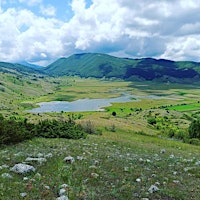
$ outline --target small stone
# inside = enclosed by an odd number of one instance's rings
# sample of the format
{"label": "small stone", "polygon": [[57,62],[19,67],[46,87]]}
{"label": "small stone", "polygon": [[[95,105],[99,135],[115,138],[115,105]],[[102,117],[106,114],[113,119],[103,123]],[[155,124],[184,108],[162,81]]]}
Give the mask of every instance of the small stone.
{"label": "small stone", "polygon": [[67,188],[69,186],[67,184],[63,184],[62,183],[61,188]]}
{"label": "small stone", "polygon": [[124,171],[126,172],[129,172],[129,167],[124,167]]}
{"label": "small stone", "polygon": [[171,159],[175,158],[175,157],[172,153],[170,156]]}
{"label": "small stone", "polygon": [[60,188],[59,195],[59,196],[63,196],[66,192],[66,189],[62,188],[61,190]]}
{"label": "small stone", "polygon": [[136,182],[141,182],[141,180],[142,179],[138,178],[137,177]]}
{"label": "small stone", "polygon": [[24,154],[21,152],[19,152],[13,155],[17,157],[18,156],[20,156]]}
{"label": "small stone", "polygon": [[158,182],[154,182],[156,183],[154,184],[159,186],[161,184]]}
{"label": "small stone", "polygon": [[68,156],[64,158],[64,161],[69,164],[71,164],[75,161],[73,157],[69,156]]}
{"label": "small stone", "polygon": [[95,165],[99,165],[99,161],[98,160],[94,160],[93,163]]}
{"label": "small stone", "polygon": [[38,153],[37,156],[39,158],[43,157],[45,156],[41,153]]}
{"label": "small stone", "polygon": [[138,161],[143,162],[143,159],[141,158],[138,159],[140,160]]}
{"label": "small stone", "polygon": [[0,166],[0,169],[4,169],[9,168],[9,166],[4,164],[5,165]]}
{"label": "small stone", "polygon": [[14,177],[8,173],[4,173],[1,175],[3,178],[7,178],[12,179]]}
{"label": "small stone", "polygon": [[23,180],[26,181],[30,178],[27,177],[24,177]]}
{"label": "small stone", "polygon": [[13,168],[12,166],[11,171],[16,172],[14,173],[22,174],[32,172],[36,171],[35,170],[35,168],[33,166],[25,164],[19,163],[20,164],[16,164]]}
{"label": "small stone", "polygon": [[91,173],[91,177],[94,178],[98,178],[100,176],[96,173]]}
{"label": "small stone", "polygon": [[77,156],[76,159],[81,161],[81,160],[85,159],[81,156]]}
{"label": "small stone", "polygon": [[151,186],[148,190],[149,193],[153,193],[159,191],[159,188],[157,186],[153,185],[151,185]]}
{"label": "small stone", "polygon": [[49,158],[53,157],[53,154],[52,153],[49,153],[43,157]]}
{"label": "small stone", "polygon": [[25,161],[27,162],[31,162],[36,161],[34,162],[39,162],[40,164],[47,161],[45,158],[34,158],[28,157],[28,159],[27,157]]}
{"label": "small stone", "polygon": [[23,197],[23,198],[27,196],[27,193],[23,192],[25,193],[20,193],[20,196]]}
{"label": "small stone", "polygon": [[200,161],[198,161],[194,164],[196,165],[200,165]]}
{"label": "small stone", "polygon": [[161,149],[160,152],[162,154],[163,154],[167,151],[165,149]]}
{"label": "small stone", "polygon": [[50,186],[46,185],[43,187],[48,190],[50,190]]}
{"label": "small stone", "polygon": [[58,196],[57,200],[69,200],[67,196],[64,195],[59,197]]}
{"label": "small stone", "polygon": [[181,182],[177,180],[173,180],[173,183],[178,184]]}
{"label": "small stone", "polygon": [[89,166],[90,169],[97,169],[97,166],[93,165]]}

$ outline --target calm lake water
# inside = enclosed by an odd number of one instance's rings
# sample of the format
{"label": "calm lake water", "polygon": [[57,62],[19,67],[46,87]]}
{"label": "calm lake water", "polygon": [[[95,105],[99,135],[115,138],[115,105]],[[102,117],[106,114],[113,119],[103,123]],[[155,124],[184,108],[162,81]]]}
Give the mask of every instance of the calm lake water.
{"label": "calm lake water", "polygon": [[126,94],[116,98],[100,99],[82,99],[70,102],[65,101],[61,101],[43,102],[36,104],[40,106],[40,107],[27,111],[33,113],[53,112],[59,112],[63,111],[67,112],[86,111],[95,111],[102,110],[103,107],[109,106],[112,104],[110,103],[119,102],[126,102],[137,101],[133,99],[134,97],[135,96]]}
{"label": "calm lake water", "polygon": [[124,94],[121,96],[116,98],[98,99],[82,99],[70,102],[65,101],[61,101],[43,102],[36,104],[40,106],[40,107],[27,111],[33,113],[53,112],[62,112],[60,111],[69,112],[94,111],[98,111],[103,110],[103,108],[111,105],[112,103],[117,102],[128,102],[137,101],[142,98],[161,99],[159,98],[163,98],[159,96],[138,96],[126,94]]}

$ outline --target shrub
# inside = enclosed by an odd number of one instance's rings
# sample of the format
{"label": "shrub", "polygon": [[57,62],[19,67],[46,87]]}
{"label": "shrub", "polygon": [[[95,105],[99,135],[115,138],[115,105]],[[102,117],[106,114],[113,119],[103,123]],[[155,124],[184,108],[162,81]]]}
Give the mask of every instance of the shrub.
{"label": "shrub", "polygon": [[189,134],[189,137],[192,138],[196,138],[200,139],[200,119],[196,120],[194,120],[190,125],[188,130]]}
{"label": "shrub", "polygon": [[196,138],[193,138],[189,140],[189,143],[195,145],[200,146],[200,140]]}
{"label": "shrub", "polygon": [[27,139],[34,137],[33,125],[29,124],[25,121],[16,121],[12,119],[7,120],[1,118],[0,123],[0,145],[5,144],[17,143]]}
{"label": "shrub", "polygon": [[152,125],[155,125],[156,123],[156,119],[152,117],[149,117],[147,120],[148,123]]}
{"label": "shrub", "polygon": [[71,119],[67,120],[68,121],[45,120],[41,121],[37,124],[28,123],[26,119],[19,121],[16,120],[16,118],[10,117],[10,119],[5,119],[0,113],[0,145],[4,145],[17,143],[35,137],[56,138],[78,139],[82,138],[86,138],[87,135],[82,126],[77,124]]}
{"label": "shrub", "polygon": [[83,128],[79,125],[75,124],[75,122],[71,119],[68,120],[68,121],[44,120],[39,122],[36,126],[36,135],[37,137],[54,138],[60,138],[75,139],[86,138],[86,133]]}
{"label": "shrub", "polygon": [[84,131],[89,134],[96,134],[95,128],[93,123],[89,120],[90,121],[86,121],[83,125]]}
{"label": "shrub", "polygon": [[117,114],[114,110],[112,113],[112,116],[116,116]]}

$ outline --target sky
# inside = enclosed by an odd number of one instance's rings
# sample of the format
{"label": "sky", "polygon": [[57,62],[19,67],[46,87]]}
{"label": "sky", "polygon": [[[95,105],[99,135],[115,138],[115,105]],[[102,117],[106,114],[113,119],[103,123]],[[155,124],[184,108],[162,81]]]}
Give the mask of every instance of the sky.
{"label": "sky", "polygon": [[134,58],[149,57],[176,60],[186,60],[200,62],[200,0],[0,0],[0,61],[9,62],[19,62],[24,61],[44,66],[46,66],[61,57],[67,57],[76,53],[105,53],[113,56]]}

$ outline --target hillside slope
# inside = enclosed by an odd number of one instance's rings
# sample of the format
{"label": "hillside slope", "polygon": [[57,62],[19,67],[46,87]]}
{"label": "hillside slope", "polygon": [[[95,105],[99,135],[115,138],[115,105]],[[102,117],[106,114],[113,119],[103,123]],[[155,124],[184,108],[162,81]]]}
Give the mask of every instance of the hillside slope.
{"label": "hillside slope", "polygon": [[111,78],[119,78],[127,80],[130,80],[137,77],[138,78],[147,80],[162,79],[166,80],[181,79],[199,79],[200,75],[200,63],[192,62],[188,61],[180,62],[176,62],[162,59],[158,60],[151,58],[134,59],[124,58],[120,58],[104,54],[92,53],[87,53],[83,54],[76,54],[71,56],[67,58],[61,58],[56,61],[45,68],[43,71],[49,75],[59,76],[68,75],[78,75],[82,77]]}
{"label": "hillside slope", "polygon": [[18,64],[4,62],[0,62],[0,72],[10,73],[14,73],[14,74],[18,73],[25,74],[33,74],[44,73],[38,69],[25,66],[26,65]]}
{"label": "hillside slope", "polygon": [[54,84],[46,77],[38,73],[37,70],[32,69],[28,67],[27,68],[21,65],[16,64],[4,63],[0,63],[0,112],[2,113],[6,113],[10,111],[23,109],[27,106],[32,106],[27,104],[23,104],[20,102],[32,100],[34,98],[45,94],[52,91],[53,86],[54,88]]}

